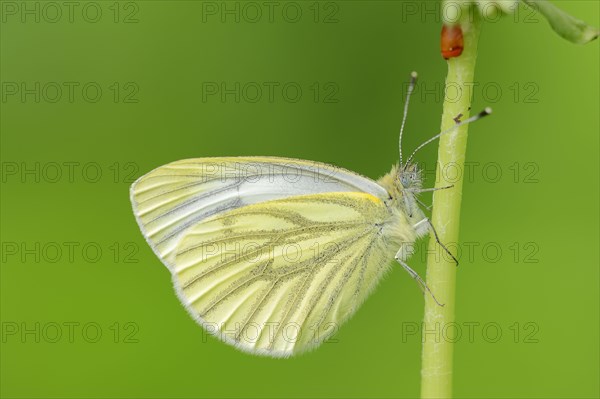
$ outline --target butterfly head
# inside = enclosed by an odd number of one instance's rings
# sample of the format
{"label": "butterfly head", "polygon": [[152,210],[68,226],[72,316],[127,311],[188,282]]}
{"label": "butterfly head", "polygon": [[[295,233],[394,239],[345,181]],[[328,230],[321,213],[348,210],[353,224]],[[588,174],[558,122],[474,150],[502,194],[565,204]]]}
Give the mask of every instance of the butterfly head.
{"label": "butterfly head", "polygon": [[388,191],[389,199],[393,206],[402,209],[405,214],[410,217],[414,215],[419,217],[421,214],[416,197],[422,186],[422,180],[421,173],[416,164],[410,164],[406,167],[395,164],[389,173],[382,177],[378,182]]}
{"label": "butterfly head", "polygon": [[421,188],[422,184],[422,179],[420,171],[416,164],[410,164],[405,166],[399,166],[396,168],[398,184],[400,189],[409,191]]}

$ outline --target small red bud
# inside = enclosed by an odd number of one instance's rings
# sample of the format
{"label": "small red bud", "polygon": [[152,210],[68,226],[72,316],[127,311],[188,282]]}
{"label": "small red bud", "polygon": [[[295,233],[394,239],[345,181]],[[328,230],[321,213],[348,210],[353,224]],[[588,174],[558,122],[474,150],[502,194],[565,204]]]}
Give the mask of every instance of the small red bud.
{"label": "small red bud", "polygon": [[463,34],[461,29],[459,25],[449,26],[443,25],[441,33],[441,53],[444,59],[448,60],[446,59],[457,57],[461,55],[463,50]]}

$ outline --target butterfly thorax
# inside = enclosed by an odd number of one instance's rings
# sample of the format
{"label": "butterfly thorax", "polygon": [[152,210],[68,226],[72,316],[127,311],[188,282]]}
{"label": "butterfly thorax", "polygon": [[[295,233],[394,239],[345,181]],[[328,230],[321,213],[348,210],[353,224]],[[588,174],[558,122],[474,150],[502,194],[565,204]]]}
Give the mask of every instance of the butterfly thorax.
{"label": "butterfly thorax", "polygon": [[419,206],[416,197],[422,186],[422,179],[420,171],[415,164],[411,164],[401,167],[398,163],[392,167],[390,172],[379,179],[378,183],[387,190],[389,197],[389,206],[398,210],[407,218],[409,222],[413,225],[426,218]]}

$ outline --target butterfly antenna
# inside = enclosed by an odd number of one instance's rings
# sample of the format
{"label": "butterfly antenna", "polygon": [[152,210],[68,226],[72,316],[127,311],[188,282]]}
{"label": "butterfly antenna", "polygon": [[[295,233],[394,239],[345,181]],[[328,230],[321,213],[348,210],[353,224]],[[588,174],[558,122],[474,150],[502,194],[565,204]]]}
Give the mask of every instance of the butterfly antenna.
{"label": "butterfly antenna", "polygon": [[410,98],[413,92],[416,85],[417,77],[418,77],[417,72],[413,71],[411,74],[411,78],[407,93],[407,95],[404,107],[403,118],[400,131],[399,140],[399,151],[400,165],[402,168],[402,138],[405,125],[407,117]]}
{"label": "butterfly antenna", "polygon": [[[443,135],[450,132],[459,127],[476,121],[492,113],[492,109],[488,107],[482,111],[478,114],[469,118],[464,121],[458,122],[453,126],[449,129],[445,130],[429,139],[420,145],[415,149],[407,160],[402,170],[405,171],[407,166],[408,166],[417,152],[428,144],[439,138]],[[457,118],[454,120],[458,120],[458,116]]]}

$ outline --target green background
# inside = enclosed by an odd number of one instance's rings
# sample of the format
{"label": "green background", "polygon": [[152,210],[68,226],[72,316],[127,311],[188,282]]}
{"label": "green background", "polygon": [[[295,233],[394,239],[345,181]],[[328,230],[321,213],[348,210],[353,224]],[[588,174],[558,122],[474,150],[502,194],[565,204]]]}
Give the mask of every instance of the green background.
{"label": "green background", "polygon": [[[2,2],[1,53],[2,260],[1,271],[1,391],[2,397],[297,397],[415,397],[419,395],[420,338],[411,332],[422,320],[423,299],[416,284],[396,266],[352,320],[316,351],[288,360],[253,357],[203,334],[179,303],[172,289],[169,274],[145,243],[134,220],[127,195],[131,179],[170,161],[191,157],[251,155],[278,155],[333,163],[377,179],[397,160],[397,139],[409,71],[418,70],[421,81],[411,107],[405,141],[405,153],[439,130],[446,65],[439,53],[440,23],[435,2],[343,1],[319,3],[316,23],[314,2],[296,1],[303,14],[296,24],[283,19],[281,1],[272,18],[253,23],[251,9],[239,20],[203,14],[203,3],[191,1],[141,1],[117,4],[101,1],[88,6],[86,17],[93,20],[96,6],[103,12],[98,23],[86,21],[81,12],[88,2],[79,2],[70,22],[66,7],[56,23],[54,10],[36,2]],[[492,105],[495,115],[471,127],[467,159],[473,170],[465,182],[460,245],[474,247],[473,255],[463,252],[457,279],[457,324],[462,334],[455,347],[455,396],[460,397],[599,397],[599,210],[599,75],[598,40],[586,46],[571,45],[554,34],[542,17],[521,9],[519,15],[484,24],[476,73],[474,110]],[[272,102],[265,91],[255,104],[250,90],[236,102],[234,96],[203,96],[205,85],[277,82]],[[558,5],[598,27],[598,1],[568,1]],[[291,81],[303,89],[298,102],[287,101],[280,88]],[[437,148],[433,144],[417,157],[431,171]],[[71,102],[66,89],[54,103],[56,83],[65,88],[65,82],[77,82]],[[84,98],[82,87],[92,81],[102,88],[102,98],[93,103],[93,84]],[[409,263],[424,276],[424,255],[420,250]],[[31,93],[21,97],[21,83],[34,90],[39,81],[39,103]],[[40,21],[21,10],[40,7]],[[66,323],[74,323],[72,338]],[[426,186],[434,185],[430,172]]]}

